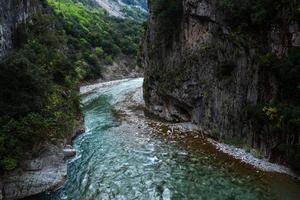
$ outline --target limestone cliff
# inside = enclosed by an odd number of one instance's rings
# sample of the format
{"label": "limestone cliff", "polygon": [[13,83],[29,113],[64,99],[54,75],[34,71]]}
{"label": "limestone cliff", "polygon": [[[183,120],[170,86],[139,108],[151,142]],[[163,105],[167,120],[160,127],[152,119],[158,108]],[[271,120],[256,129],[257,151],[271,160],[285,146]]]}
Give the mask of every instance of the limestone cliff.
{"label": "limestone cliff", "polygon": [[17,37],[16,32],[18,25],[26,21],[27,18],[34,12],[41,8],[42,4],[42,0],[0,0],[0,57],[4,55],[7,51],[15,46],[17,41]]}
{"label": "limestone cliff", "polygon": [[261,54],[272,53],[278,58],[284,57],[290,48],[299,48],[299,21],[285,18],[291,9],[299,7],[299,1],[291,1],[280,13],[278,18],[282,20],[273,26],[267,24],[261,27],[253,25],[252,29],[243,29],[243,21],[239,21],[231,12],[220,5],[222,1],[210,0],[188,0],[164,1],[150,0],[149,5],[150,14],[143,44],[143,65],[145,69],[144,96],[148,111],[168,120],[177,121],[191,121],[197,124],[206,131],[215,137],[230,140],[237,140],[244,144],[259,148],[265,155],[271,158],[273,153],[273,147],[277,145],[278,137],[284,137],[285,143],[300,144],[297,132],[293,136],[281,135],[275,137],[271,135],[261,136],[251,122],[246,119],[245,108],[250,105],[270,104],[278,97],[279,84],[274,74],[264,69],[258,61]]}

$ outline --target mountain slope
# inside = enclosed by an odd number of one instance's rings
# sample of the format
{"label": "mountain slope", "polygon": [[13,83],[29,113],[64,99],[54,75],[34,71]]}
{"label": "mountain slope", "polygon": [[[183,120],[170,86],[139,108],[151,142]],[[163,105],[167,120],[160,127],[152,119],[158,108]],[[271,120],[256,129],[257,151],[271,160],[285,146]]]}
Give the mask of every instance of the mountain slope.
{"label": "mountain slope", "polygon": [[94,0],[112,16],[118,17],[121,18],[129,18],[138,21],[145,21],[147,16],[147,4],[145,0]]}
{"label": "mountain slope", "polygon": [[70,135],[77,124],[77,117],[80,113],[77,89],[79,83],[104,78],[108,79],[139,75],[143,70],[137,67],[137,53],[142,30],[142,23],[129,19],[122,19],[109,16],[103,9],[86,1],[76,3],[70,0],[54,0],[44,1],[32,0],[15,4],[14,0],[5,3],[1,1],[1,9],[9,7],[0,14],[1,20],[1,50],[0,73],[1,78],[0,93],[0,170],[11,170],[19,166],[20,161],[33,155],[38,155],[46,141],[54,141],[59,142]]}
{"label": "mountain slope", "polygon": [[78,87],[82,82],[116,78],[139,76],[143,70],[137,66],[139,42],[142,32],[142,22],[127,18],[118,18],[109,16],[107,12],[92,0],[32,0],[24,1],[10,0],[6,1],[0,0],[0,130],[0,199],[2,199],[2,190],[6,198],[15,199],[39,193],[63,183],[66,175],[66,164],[64,160],[63,148],[77,132],[82,122],[79,102]]}

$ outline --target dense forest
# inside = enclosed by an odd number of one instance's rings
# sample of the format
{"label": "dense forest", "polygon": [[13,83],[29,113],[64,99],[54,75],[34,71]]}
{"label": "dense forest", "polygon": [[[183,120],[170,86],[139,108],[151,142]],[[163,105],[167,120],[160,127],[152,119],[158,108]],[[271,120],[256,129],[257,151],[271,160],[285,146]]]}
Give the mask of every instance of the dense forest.
{"label": "dense forest", "polygon": [[92,6],[91,1],[54,0],[42,1],[42,9],[34,13],[25,21],[17,26],[13,34],[14,49],[2,58],[0,64],[0,170],[11,170],[18,166],[19,160],[29,155],[38,155],[42,148],[45,141],[54,143],[64,138],[73,131],[80,117],[78,86],[83,81],[93,80],[101,77],[103,66],[111,65],[116,57],[123,55],[132,59],[132,66],[136,65],[137,52],[142,31],[142,20],[138,21],[127,18],[123,19],[108,16],[106,11],[98,6]]}

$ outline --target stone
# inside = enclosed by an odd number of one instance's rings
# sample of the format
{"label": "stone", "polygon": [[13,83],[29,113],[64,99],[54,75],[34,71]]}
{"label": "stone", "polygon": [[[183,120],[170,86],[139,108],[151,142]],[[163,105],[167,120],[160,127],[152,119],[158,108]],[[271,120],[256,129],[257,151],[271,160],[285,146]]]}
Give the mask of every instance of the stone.
{"label": "stone", "polygon": [[38,159],[33,159],[35,160],[27,160],[22,162],[21,165],[22,168],[27,171],[37,171],[42,169],[43,165],[43,164],[42,160]]}
{"label": "stone", "polygon": [[68,158],[72,157],[76,155],[76,150],[71,148],[65,148],[63,151],[65,160],[67,158]]}
{"label": "stone", "polygon": [[26,21],[27,17],[38,10],[42,7],[42,5],[41,1],[37,0],[31,0],[21,1],[9,0],[5,1],[4,0],[0,1],[0,23],[1,21],[0,28],[0,57],[1,57],[7,53],[10,49],[14,47],[13,35],[17,28],[20,24]]}
{"label": "stone", "polygon": [[0,179],[0,200],[2,200],[4,198],[3,195],[3,185]]}
{"label": "stone", "polygon": [[63,184],[67,175],[67,166],[64,160],[64,154],[61,145],[46,144],[45,151],[37,158],[21,162],[21,167],[13,171],[6,174],[1,178],[3,186],[4,196],[5,199],[18,199],[38,194],[44,192],[48,190],[57,188]]}
{"label": "stone", "polygon": [[300,47],[300,32],[295,32],[294,34],[293,32],[292,41],[292,46],[296,47]]}

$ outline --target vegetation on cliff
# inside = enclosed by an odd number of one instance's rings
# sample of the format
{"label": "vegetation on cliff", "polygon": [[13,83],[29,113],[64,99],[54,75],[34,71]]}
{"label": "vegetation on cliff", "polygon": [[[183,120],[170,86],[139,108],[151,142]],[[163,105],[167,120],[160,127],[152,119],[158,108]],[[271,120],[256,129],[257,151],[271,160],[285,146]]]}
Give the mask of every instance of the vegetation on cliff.
{"label": "vegetation on cliff", "polygon": [[[260,72],[263,76],[263,79],[267,79],[271,76],[276,79],[277,88],[276,97],[269,101],[261,99],[258,105],[247,105],[245,108],[246,123],[249,120],[251,124],[255,129],[262,141],[268,141],[268,145],[271,151],[271,159],[276,160],[283,160],[300,172],[300,144],[298,143],[300,135],[300,87],[299,83],[300,77],[300,47],[292,47],[292,38],[288,31],[291,25],[300,25],[300,5],[295,1],[278,0],[274,1],[264,0],[254,1],[243,1],[243,4],[235,0],[223,0],[218,3],[226,14],[225,20],[231,27],[233,32],[235,32],[236,37],[250,38],[257,44],[254,44],[258,51],[257,60]],[[279,27],[284,31],[281,34],[282,50],[276,53],[277,55],[266,46],[261,46],[260,41],[264,41],[270,31]],[[265,80],[261,80],[262,88]]]}
{"label": "vegetation on cliff", "polygon": [[282,22],[286,25],[293,20],[299,20],[300,18],[299,8],[294,0],[258,0],[254,1],[250,0],[246,0],[242,3],[238,0],[222,0],[218,2],[219,6],[225,13],[225,21],[227,21],[230,26],[244,32],[249,31],[257,31],[268,30],[271,26],[278,25],[283,25]]}
{"label": "vegetation on cliff", "polygon": [[48,0],[49,4],[53,7],[55,12],[61,20],[67,36],[69,47],[73,53],[76,60],[75,64],[78,68],[79,75],[84,79],[89,79],[99,77],[101,74],[101,66],[107,64],[111,64],[116,56],[123,54],[135,60],[141,35],[141,23],[128,19],[121,19],[108,16],[105,10],[95,7],[88,8],[83,3],[75,3],[69,0]]}
{"label": "vegetation on cliff", "polygon": [[62,28],[56,24],[57,19],[49,14],[39,12],[33,15],[28,23],[20,25],[16,32],[17,42],[18,49],[8,54],[5,58],[1,59],[0,66],[1,71],[0,76],[1,87],[0,92],[1,123],[0,136],[0,168],[6,170],[10,170],[16,167],[19,160],[24,156],[24,152],[38,153],[41,149],[42,145],[45,141],[54,142],[52,140],[61,138],[72,131],[76,121],[76,116],[79,111],[79,98],[75,91],[77,81],[76,72],[69,57],[71,56],[66,50],[66,36]]}
{"label": "vegetation on cliff", "polygon": [[141,23],[128,19],[121,19],[110,17],[101,7],[94,7],[91,1],[76,2],[69,0],[51,0],[43,1],[44,9],[33,14],[23,23],[18,25],[14,33],[13,38],[15,49],[7,54],[0,62],[0,171],[14,169],[22,158],[28,155],[37,155],[42,149],[44,142],[56,142],[71,134],[77,122],[77,117],[80,112],[77,88],[79,83],[84,80],[89,80],[101,77],[102,67],[111,63],[120,55],[125,55],[135,61],[141,33]]}
{"label": "vegetation on cliff", "polygon": [[[201,120],[205,122],[206,113],[210,117],[218,112],[229,119],[234,115],[244,119],[239,126],[233,126],[229,131],[220,129],[217,124],[221,119],[216,118],[218,122],[211,120],[206,124],[217,138],[225,137],[237,140],[245,145],[246,141],[253,147],[261,148],[271,160],[286,163],[298,170],[300,165],[300,147],[299,142],[300,134],[300,87],[299,83],[300,77],[300,50],[299,45],[293,45],[293,35],[295,31],[299,33],[300,17],[300,10],[299,1],[278,0],[274,1],[266,0],[248,1],[228,0],[216,1],[216,5],[208,1],[193,1],[183,4],[181,0],[171,1],[150,0],[153,20],[146,39],[154,43],[146,44],[146,71],[144,87],[145,102],[156,105],[148,100],[166,99],[166,105],[171,98],[176,98],[182,104],[187,103],[193,106],[197,103],[203,108],[200,112],[196,106],[196,116],[205,115]],[[245,98],[227,98],[216,96],[212,97],[212,92],[218,90],[217,94],[233,95],[236,89],[243,91],[245,82],[239,79],[243,72],[249,73],[249,78],[257,70],[258,85],[254,84],[258,97],[254,106],[252,100],[244,101],[249,94],[242,94]],[[222,100],[235,100],[243,102],[237,115],[234,114],[236,107],[231,107],[233,114],[228,108],[230,103],[218,102]],[[197,98],[197,102],[181,99],[186,97]],[[251,63],[241,63],[241,59],[249,59]],[[226,119],[218,124],[225,127]],[[178,30],[182,38],[176,38]],[[212,107],[217,101],[220,107]],[[202,73],[212,78],[201,77]],[[179,30],[186,27],[189,30]],[[197,37],[203,33],[203,38]],[[249,133],[244,133],[243,127]],[[201,95],[199,98],[194,93]],[[242,138],[250,136],[254,138]],[[158,102],[159,106],[164,103]]]}

